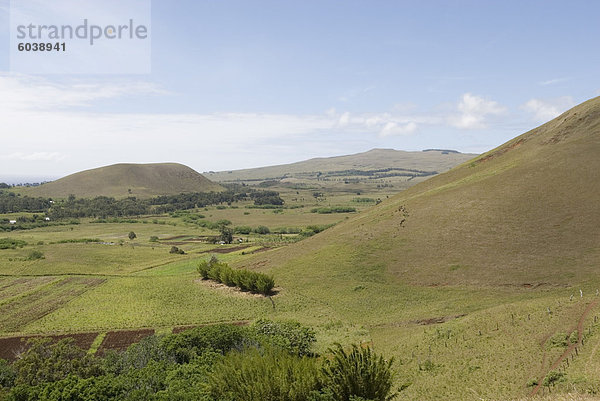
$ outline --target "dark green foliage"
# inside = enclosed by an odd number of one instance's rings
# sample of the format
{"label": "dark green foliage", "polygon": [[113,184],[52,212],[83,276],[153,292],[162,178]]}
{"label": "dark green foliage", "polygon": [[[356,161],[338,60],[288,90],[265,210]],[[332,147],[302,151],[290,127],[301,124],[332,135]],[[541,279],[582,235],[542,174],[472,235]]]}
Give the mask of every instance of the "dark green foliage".
{"label": "dark green foliage", "polygon": [[316,340],[315,332],[311,329],[300,324],[300,323],[291,321],[287,322],[277,322],[261,319],[254,323],[252,327],[257,334],[258,338],[270,344],[287,351],[292,354],[299,356],[306,356],[311,354],[311,349]]}
{"label": "dark green foliage", "polygon": [[23,196],[10,192],[0,191],[0,213],[35,212],[42,212],[51,207],[50,199],[40,198],[35,198],[27,196]]}
{"label": "dark green foliage", "polygon": [[74,243],[97,243],[102,242],[101,240],[97,238],[93,239],[94,238],[84,238],[80,239],[70,239],[60,240],[52,243],[55,244]]}
{"label": "dark green foliage", "polygon": [[254,200],[254,205],[283,205],[284,201],[277,192],[273,191],[258,191],[250,193],[250,198]]}
{"label": "dark green foliage", "polygon": [[209,377],[210,394],[217,400],[234,400],[289,401],[303,401],[314,399],[321,387],[318,363],[316,359],[312,358],[294,356],[281,349],[269,348],[260,350],[252,348],[244,351],[231,353],[214,367],[214,371]]}
{"label": "dark green foliage", "polygon": [[137,234],[136,236],[135,232],[131,231],[130,233],[129,231],[128,238],[131,240],[135,239],[136,237],[137,239]]}
{"label": "dark green foliage", "polygon": [[31,261],[35,260],[44,259],[45,258],[43,253],[41,251],[37,250],[33,250],[29,252],[26,258],[26,260]]}
{"label": "dark green foliage", "polygon": [[31,344],[30,348],[13,365],[17,374],[15,381],[16,385],[24,385],[35,386],[47,382],[53,382],[66,378],[70,373],[84,378],[94,376],[100,372],[100,367],[97,361],[93,357],[86,355],[85,351],[73,345],[73,339],[64,339],[52,345],[49,339],[36,339],[30,340]]}
{"label": "dark green foliage", "polygon": [[255,233],[263,235],[268,234],[270,233],[270,229],[262,224],[254,229]]}
{"label": "dark green foliage", "polygon": [[392,368],[393,360],[385,361],[382,356],[378,356],[369,348],[363,348],[353,345],[351,351],[347,352],[338,343],[335,348],[330,349],[331,357],[325,361],[322,371],[325,378],[325,384],[332,392],[337,401],[348,401],[352,395],[370,400],[385,401],[393,399],[395,395],[392,390],[393,378]]}
{"label": "dark green foliage", "polygon": [[0,238],[0,249],[11,249],[22,248],[22,247],[27,245],[26,241],[9,238]]}
{"label": "dark green foliage", "polygon": [[345,207],[338,206],[334,207],[329,207],[315,208],[311,209],[311,213],[325,214],[340,213],[345,213],[356,212],[356,208],[352,207]]}
{"label": "dark green foliage", "polygon": [[[339,350],[333,350],[333,361],[341,360],[342,369],[336,369],[332,361],[316,358],[309,352],[314,340],[314,332],[294,322],[275,322],[262,320],[249,327],[222,324],[195,328],[176,334],[149,337],[121,352],[109,352],[102,357],[93,356],[74,346],[71,339],[61,341],[53,345],[49,339],[36,340],[22,358],[12,365],[0,360],[0,398],[12,401],[98,401],[102,400],[153,401],[187,400],[192,401],[340,401],[337,390],[339,383],[359,383],[358,390],[352,388],[345,400],[360,401],[375,401],[392,398],[368,397],[364,389],[381,385],[390,374],[382,368],[391,364],[372,354],[361,354],[361,363],[346,363],[356,359],[350,353],[340,357]],[[386,393],[384,389],[373,394]],[[345,382],[341,376],[348,374]],[[219,264],[214,258],[212,264]]]}
{"label": "dark green foliage", "polygon": [[230,245],[233,240],[233,229],[232,229],[228,227],[222,227],[220,231],[220,240],[225,243]]}
{"label": "dark green foliage", "polygon": [[174,254],[185,254],[185,252],[184,250],[179,248],[175,246],[172,246],[169,253]]}
{"label": "dark green foliage", "polygon": [[223,324],[195,328],[181,333],[166,336],[162,341],[161,346],[169,357],[174,359],[178,363],[188,363],[198,357],[208,355],[208,359],[215,360],[214,353],[220,354],[224,354],[232,350],[239,350],[243,349],[245,345],[254,343],[253,336],[247,327]]}
{"label": "dark green foliage", "polygon": [[265,295],[270,295],[275,285],[273,277],[262,273],[241,269],[233,269],[225,263],[219,262],[213,257],[209,262],[203,261],[199,263],[197,269],[202,278],[213,280],[231,287],[238,287],[243,291],[248,291],[258,293]]}
{"label": "dark green foliage", "polygon": [[6,361],[0,358],[0,388],[7,388],[12,387],[16,378],[16,372],[14,368]]}
{"label": "dark green foliage", "polygon": [[149,240],[149,242],[158,242],[159,239],[158,236],[151,236]]}
{"label": "dark green foliage", "polygon": [[242,234],[247,235],[251,233],[252,232],[252,228],[248,226],[237,226],[236,228],[235,226],[234,232],[238,234]]}

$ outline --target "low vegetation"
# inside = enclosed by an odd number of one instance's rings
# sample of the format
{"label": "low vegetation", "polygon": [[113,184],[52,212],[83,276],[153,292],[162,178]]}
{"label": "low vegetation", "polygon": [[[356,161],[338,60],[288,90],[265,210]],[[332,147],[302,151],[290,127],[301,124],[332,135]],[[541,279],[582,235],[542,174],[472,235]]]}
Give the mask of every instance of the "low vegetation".
{"label": "low vegetation", "polygon": [[207,261],[201,261],[197,269],[203,279],[208,280],[212,280],[226,285],[230,287],[237,287],[244,291],[248,291],[265,295],[271,295],[272,291],[275,286],[273,277],[265,274],[243,269],[233,269],[228,264],[220,262],[214,257]]}
{"label": "low vegetation", "polygon": [[[393,376],[392,363],[386,361],[369,349],[353,348],[349,353],[338,347],[320,358],[309,351],[315,341],[314,333],[308,328],[293,322],[260,321],[251,326],[216,325],[196,328],[176,334],[147,337],[123,352],[109,351],[101,356],[95,356],[75,346],[72,339],[64,339],[52,344],[48,339],[35,339],[28,350],[12,365],[0,360],[0,397],[9,401],[26,400],[58,401],[63,400],[240,400],[317,401],[367,400],[383,401],[392,399],[391,380]],[[350,383],[358,380],[360,384],[353,389],[343,389],[344,398],[340,398],[340,383]]]}

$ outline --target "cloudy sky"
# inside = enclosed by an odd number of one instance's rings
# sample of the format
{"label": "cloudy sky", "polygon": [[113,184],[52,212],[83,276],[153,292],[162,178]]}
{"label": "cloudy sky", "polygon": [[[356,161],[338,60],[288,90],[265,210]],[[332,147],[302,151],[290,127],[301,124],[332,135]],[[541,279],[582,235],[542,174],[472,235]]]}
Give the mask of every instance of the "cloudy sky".
{"label": "cloudy sky", "polygon": [[597,40],[600,35],[600,1],[515,1],[289,0],[152,0],[151,39],[151,74],[60,74],[34,75],[10,71],[9,0],[0,0],[0,181],[55,178],[84,169],[120,162],[179,162],[201,171],[237,169],[298,161],[309,158],[362,152],[376,147],[409,150],[448,148],[468,152],[484,152],[546,121],[578,103],[600,95],[600,53]]}

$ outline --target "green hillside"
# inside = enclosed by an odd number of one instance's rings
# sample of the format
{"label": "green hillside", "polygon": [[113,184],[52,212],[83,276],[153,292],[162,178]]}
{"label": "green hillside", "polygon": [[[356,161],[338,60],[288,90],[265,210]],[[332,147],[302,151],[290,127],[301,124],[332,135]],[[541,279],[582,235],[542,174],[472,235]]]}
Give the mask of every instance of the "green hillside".
{"label": "green hillside", "polygon": [[384,266],[385,270],[410,283],[432,285],[461,284],[496,285],[528,285],[545,284],[560,285],[580,282],[597,273],[600,259],[600,215],[598,208],[600,189],[600,98],[595,98],[572,109],[553,120],[508,142],[446,173],[430,179],[399,194],[383,204],[320,235],[283,252],[285,256],[271,264],[276,265],[287,259],[293,264],[296,254],[313,253],[315,249],[352,247],[375,248],[373,262]]}
{"label": "green hillside", "polygon": [[175,163],[158,163],[154,164],[117,164],[79,172],[37,187],[23,188],[20,192],[32,196],[38,196],[60,198],[65,198],[72,194],[78,197],[109,196],[119,198],[130,196],[144,198],[161,195],[169,195],[190,192],[207,192],[224,190],[221,186],[209,180],[199,173],[189,167]]}
{"label": "green hillside", "polygon": [[[600,390],[598,350],[600,346],[599,314],[600,218],[598,203],[600,196],[600,98],[595,98],[479,157],[417,185],[352,218],[302,242],[238,262],[239,267],[254,268],[273,275],[286,294],[328,308],[332,320],[321,327],[345,327],[348,336],[360,335],[378,350],[400,361],[398,384],[408,386],[399,399],[491,399],[498,400],[513,399],[550,390],[547,378],[553,374],[561,380],[552,385],[554,393],[579,391],[597,394]],[[326,318],[321,313],[311,319]]]}

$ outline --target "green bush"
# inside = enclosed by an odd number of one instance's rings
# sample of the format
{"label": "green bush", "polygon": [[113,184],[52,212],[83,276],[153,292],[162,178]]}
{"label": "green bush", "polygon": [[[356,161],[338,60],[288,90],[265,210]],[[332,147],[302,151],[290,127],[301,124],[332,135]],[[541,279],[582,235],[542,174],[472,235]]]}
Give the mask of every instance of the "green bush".
{"label": "green bush", "polygon": [[208,381],[211,394],[216,400],[250,400],[273,401],[305,401],[317,399],[318,391],[322,388],[317,360],[313,358],[294,356],[281,349],[269,348],[260,350],[254,349],[247,349],[243,352],[233,352],[227,355],[221,362],[217,363]]}
{"label": "green bush", "polygon": [[350,352],[346,352],[341,345],[337,344],[335,348],[329,350],[331,357],[325,361],[322,371],[326,385],[332,392],[337,401],[347,401],[353,396],[370,400],[383,401],[392,400],[397,395],[392,391],[393,377],[392,367],[394,359],[387,361],[381,356],[377,356],[370,348],[363,348],[353,345]]}
{"label": "green bush", "polygon": [[30,261],[44,259],[45,257],[43,253],[41,251],[37,250],[33,250],[29,252],[26,258],[26,260]]}
{"label": "green bush", "polygon": [[288,351],[290,353],[299,356],[307,356],[311,354],[311,349],[316,340],[315,332],[311,329],[293,321],[283,322],[276,322],[268,320],[260,319],[253,324],[252,328],[256,333],[259,339],[267,343]]}
{"label": "green bush", "polygon": [[184,250],[179,248],[175,246],[172,246],[169,253],[174,254],[185,254],[185,252]]}
{"label": "green bush", "polygon": [[240,234],[247,235],[251,233],[252,232],[252,228],[248,226],[239,226],[235,227],[234,231],[236,234]]}
{"label": "green bush", "polygon": [[356,208],[352,207],[346,207],[337,206],[333,207],[329,207],[315,208],[311,209],[311,213],[325,214],[340,213],[345,213],[356,212]]}
{"label": "green bush", "polygon": [[209,279],[226,285],[231,287],[235,286],[240,288],[243,291],[248,291],[258,293],[265,295],[270,295],[275,285],[273,277],[264,274],[243,269],[233,269],[225,263],[219,262],[214,257],[209,261],[201,261],[196,269],[203,279]]}
{"label": "green bush", "polygon": [[263,235],[268,234],[270,233],[270,229],[267,227],[263,225],[257,226],[254,230],[255,233]]}
{"label": "green bush", "polygon": [[0,249],[12,249],[21,248],[27,245],[26,241],[9,238],[0,238]]}

